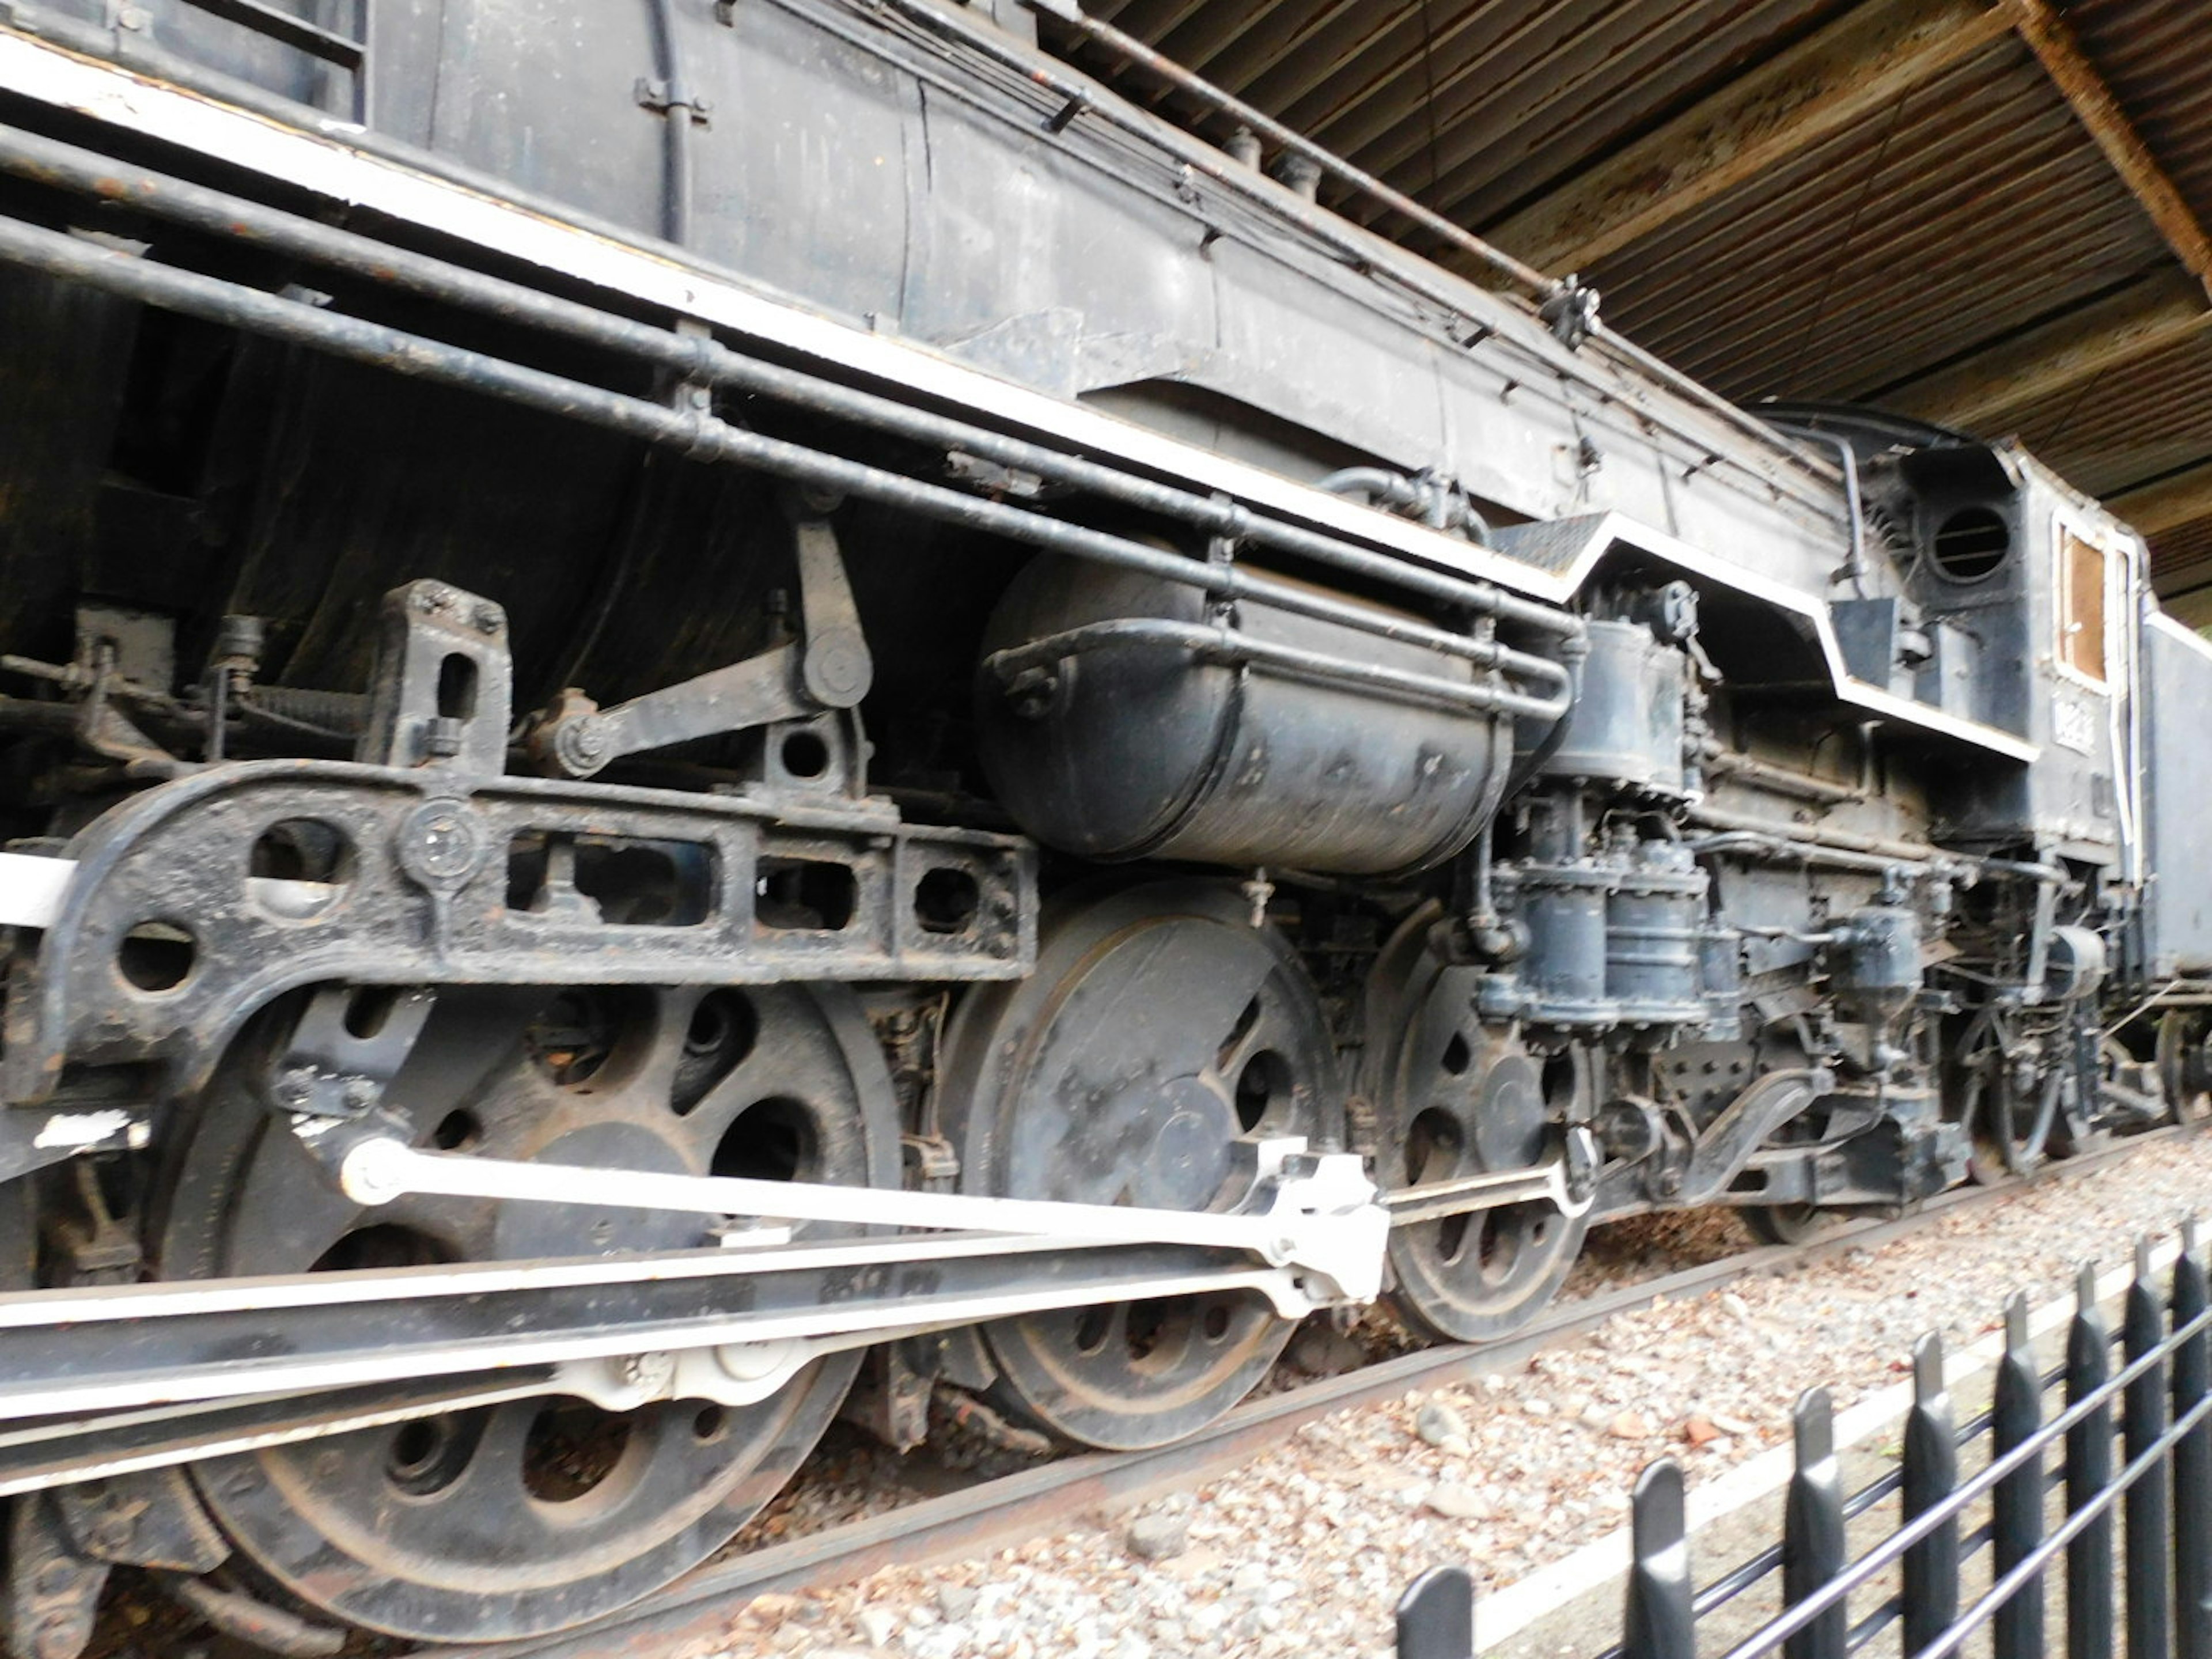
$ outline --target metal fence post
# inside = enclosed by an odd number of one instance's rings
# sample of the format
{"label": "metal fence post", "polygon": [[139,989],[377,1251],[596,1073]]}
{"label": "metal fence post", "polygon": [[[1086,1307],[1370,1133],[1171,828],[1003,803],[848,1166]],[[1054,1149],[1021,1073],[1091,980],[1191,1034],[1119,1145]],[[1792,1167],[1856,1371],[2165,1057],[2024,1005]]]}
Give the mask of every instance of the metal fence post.
{"label": "metal fence post", "polygon": [[[2067,1547],[2067,1659],[2112,1659],[2114,1639],[2112,1595],[2114,1572],[2113,1520],[2109,1510],[2087,1522]],[[2097,1310],[2094,1264],[2083,1263],[2077,1275],[2077,1310],[2069,1325],[2065,1375],[2066,1397],[2070,1407],[2107,1382],[2111,1371],[2108,1329]],[[2094,1502],[2110,1486],[2112,1474],[2113,1419],[2108,1404],[2087,1412],[2067,1433],[2066,1474],[2067,1507],[2070,1515]]]}
{"label": "metal fence post", "polygon": [[[2174,1582],[2178,1659],[2212,1659],[2212,1419],[2185,1432],[2172,1453]],[[2212,1307],[2212,1290],[2200,1252],[2197,1224],[2192,1218],[2182,1229],[2182,1254],[2174,1267],[2172,1309],[2172,1327],[2179,1332]],[[2172,1363],[2173,1412],[2177,1422],[2212,1392],[2212,1332],[2200,1332],[2177,1343]]]}
{"label": "metal fence post", "polygon": [[[2127,1650],[2130,1659],[2168,1659],[2170,1650],[2170,1583],[2171,1518],[2168,1455],[2154,1472],[2138,1477],[2124,1495]],[[2151,1241],[2145,1236],[2136,1243],[2135,1274],[2126,1294],[2123,1327],[2126,1361],[2150,1361],[2124,1390],[2124,1449],[2129,1463],[2154,1451],[2166,1434],[2168,1380],[2165,1348],[2165,1309],[2153,1278]]]}
{"label": "metal fence post", "polygon": [[[2005,1347],[1994,1382],[1991,1460],[1999,1458],[2035,1436],[2042,1423],[2042,1383],[2030,1339],[2027,1293],[2015,1291],[2005,1309]],[[1995,1486],[1990,1502],[1995,1578],[2000,1579],[2029,1556],[2042,1540],[2045,1492],[2043,1460],[2034,1453]],[[1995,1611],[1994,1659],[2041,1659],[2045,1652],[2045,1599],[2042,1577],[2039,1572]]]}
{"label": "metal fence post", "polygon": [[1696,1643],[1693,1607],[1694,1592],[1686,1532],[1684,1480],[1678,1463],[1664,1458],[1644,1468],[1634,1489],[1632,1512],[1632,1564],[1627,1583],[1623,1659],[1694,1659]]}
{"label": "metal fence post", "polygon": [[1473,1606],[1474,1591],[1472,1577],[1464,1567],[1433,1567],[1413,1582],[1399,1601],[1396,1613],[1396,1653],[1399,1659],[1474,1659]]}
{"label": "metal fence post", "polygon": [[[1845,1540],[1844,1495],[1835,1449],[1832,1405],[1826,1389],[1815,1388],[1802,1394],[1793,1410],[1796,1467],[1788,1488],[1784,1547],[1784,1604],[1793,1607],[1820,1589],[1843,1569]],[[1848,1624],[1847,1607],[1840,1599],[1784,1641],[1785,1659],[1845,1659]]]}
{"label": "metal fence post", "polygon": [[[1914,1402],[1906,1422],[1903,1441],[1902,1516],[1908,1522],[1940,1504],[1956,1489],[1959,1451],[1954,1415],[1946,1384],[1941,1335],[1932,1331],[1921,1336],[1912,1351]],[[1960,1579],[1960,1533],[1956,1518],[1946,1522],[1907,1551],[1903,1564],[1904,1651],[1917,1655],[1942,1637],[1958,1613]]]}

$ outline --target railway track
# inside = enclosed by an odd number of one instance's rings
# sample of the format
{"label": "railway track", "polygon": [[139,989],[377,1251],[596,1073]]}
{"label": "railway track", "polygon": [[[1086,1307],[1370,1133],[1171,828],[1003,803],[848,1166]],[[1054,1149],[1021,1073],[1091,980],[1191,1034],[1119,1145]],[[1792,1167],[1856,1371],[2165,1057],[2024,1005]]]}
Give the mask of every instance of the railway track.
{"label": "railway track", "polygon": [[1304,1424],[1346,1409],[1380,1404],[1413,1389],[1442,1388],[1521,1365],[1537,1352],[1658,1301],[1698,1296],[1764,1273],[1888,1243],[1960,1211],[1995,1203],[2033,1183],[2078,1179],[2194,1130],[2169,1126],[2048,1165],[2027,1178],[1954,1189],[1894,1219],[1847,1223],[1803,1243],[1767,1245],[1559,1305],[1522,1331],[1494,1343],[1438,1345],[1251,1401],[1201,1433],[1170,1446],[1127,1454],[1081,1453],[1042,1465],[702,1566],[623,1613],[544,1638],[482,1646],[416,1648],[407,1659],[605,1659],[669,1653],[681,1644],[723,1634],[728,1618],[756,1596],[848,1583],[890,1565],[921,1565],[990,1553],[1065,1526],[1090,1513],[1132,1506],[1223,1474],[1274,1446]]}

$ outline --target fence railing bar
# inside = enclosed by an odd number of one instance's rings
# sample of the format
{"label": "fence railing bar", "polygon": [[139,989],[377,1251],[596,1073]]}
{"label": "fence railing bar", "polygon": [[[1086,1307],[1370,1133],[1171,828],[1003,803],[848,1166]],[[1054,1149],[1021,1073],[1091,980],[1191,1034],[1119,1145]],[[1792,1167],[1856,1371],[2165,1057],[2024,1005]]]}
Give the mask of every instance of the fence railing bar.
{"label": "fence railing bar", "polygon": [[1907,1419],[1902,1442],[1902,1515],[1906,1521],[1939,1511],[1943,1521],[1905,1553],[1903,1565],[1904,1642],[1912,1648],[1929,1644],[1951,1624],[1959,1603],[1960,1552],[1957,1509],[1949,1501],[1958,1485],[1959,1447],[1950,1397],[1946,1387],[1943,1349],[1940,1335],[1931,1331],[1917,1340],[1911,1354],[1915,1401]]}
{"label": "fence railing bar", "polygon": [[[1778,1542],[1762,1549],[1698,1590],[1693,1607],[1699,1620],[1749,1590],[1779,1569],[1783,1562],[1784,1548]],[[1905,1477],[1902,1468],[1891,1468],[1845,1498],[1845,1519],[1856,1520],[1904,1488]],[[1996,1427],[1996,1413],[1993,1407],[1968,1419],[1954,1437],[1956,1447],[1961,1449],[1991,1432]],[[1994,1523],[1984,1521],[1966,1530],[1959,1540],[1959,1557],[1962,1565],[1990,1546],[1995,1535]],[[2031,1370],[2027,1375],[2026,1387],[2038,1395],[2063,1382],[2063,1367],[2055,1367],[2038,1376]],[[2063,1485],[2063,1471],[2054,1469],[2043,1478],[2046,1491]],[[1616,1644],[1595,1659],[1620,1659],[1622,1649]],[[2026,1297],[2017,1299],[2025,1344]],[[2212,1654],[2178,1656],[2176,1659],[2212,1659]],[[1867,1627],[1863,1622],[1853,1633],[1854,1647],[1859,1645],[1858,1632]],[[2039,1418],[2039,1408],[2029,1417],[2030,1429]],[[2212,1332],[2203,1340],[2212,1345]]]}
{"label": "fence railing bar", "polygon": [[[2071,1514],[2011,1571],[1998,1580],[1962,1614],[1942,1640],[1950,1644],[1990,1621],[1992,1612],[2035,1577],[2086,1528],[2105,1516],[2137,1480],[2159,1467],[2184,1432],[2212,1420],[2212,1398],[2198,1405],[2142,1456],[2122,1468],[2108,1487],[2084,1510]],[[1775,1633],[1771,1628],[1729,1655],[1729,1659],[1771,1647]],[[1904,1655],[1902,1659],[1935,1659],[1932,1650]]]}
{"label": "fence railing bar", "polygon": [[[1844,1488],[1833,1403],[1826,1389],[1809,1389],[1796,1401],[1782,1539],[1699,1589],[1692,1576],[1683,1472],[1672,1457],[1645,1468],[1632,1503],[1626,1641],[1604,1659],[1697,1659],[1700,1620],[1780,1570],[1782,1610],[1729,1649],[1723,1659],[1844,1659],[1877,1650],[1906,1659],[2044,1659],[2050,1577],[2065,1562],[2064,1659],[2212,1659],[2212,1278],[2192,1219],[2174,1248],[2137,1238],[2129,1270],[2100,1285],[2093,1264],[2081,1264],[2069,1305],[2032,1314],[2024,1291],[2008,1299],[2000,1340],[1974,1344],[1977,1358],[1995,1359],[1988,1410],[1960,1425],[1940,1334],[1929,1332],[1913,1345],[1911,1384],[1853,1413],[1855,1442],[1894,1418],[1898,1394],[1910,1395],[1891,1467],[1854,1491]],[[1441,1603],[1427,1574],[1400,1605],[1400,1659],[1473,1659],[1473,1581],[1460,1572]],[[1897,1524],[1855,1559],[1849,1558],[1849,1525],[1899,1494]],[[2063,1326],[2063,1362],[2050,1370],[2037,1364],[2034,1338]],[[1966,1588],[1964,1565],[1987,1547],[1993,1557],[1981,1595]],[[1960,1468],[1986,1432],[1987,1462],[1964,1479]],[[2104,1317],[2099,1289],[2122,1306],[2117,1322]],[[2169,1291],[2162,1296],[2157,1276],[2171,1263]]]}
{"label": "fence railing bar", "polygon": [[1672,1459],[1662,1459],[1646,1468],[1638,1480],[1632,1500],[1632,1563],[1627,1591],[1626,1640],[1622,1650],[1628,1659],[1695,1659],[1697,1644],[1692,1576],[1687,1536],[1684,1480],[1680,1466]]}
{"label": "fence railing bar", "polygon": [[1416,1579],[1401,1597],[1396,1608],[1396,1653],[1399,1659],[1474,1659],[1474,1586],[1471,1576],[1464,1567],[1433,1567]]}
{"label": "fence railing bar", "polygon": [[1891,1596],[1849,1630],[1846,1640],[1847,1651],[1856,1655],[1899,1620],[1903,1612],[1904,1604],[1902,1596]]}
{"label": "fence railing bar", "polygon": [[[2169,1659],[2171,1650],[2171,1482],[2165,1478],[2139,1481],[2130,1488],[2124,1506],[2126,1651],[2130,1659]],[[2165,1306],[2152,1278],[2152,1242],[2147,1236],[2137,1239],[2135,1276],[2124,1304],[2123,1328],[2127,1357],[2151,1362],[2127,1388],[2124,1409],[2124,1443],[2130,1461],[2174,1443],[2166,1438],[2170,1350],[2165,1340]]]}
{"label": "fence railing bar", "polygon": [[[1994,1548],[1992,1577],[2000,1581],[2033,1552],[2041,1539],[2045,1502],[2052,1480],[2045,1475],[2039,1452],[2044,1382],[2034,1364],[2027,1294],[2018,1291],[2008,1301],[2004,1318],[2005,1344],[1992,1386],[1992,1459],[1998,1465],[2016,1452],[2025,1460],[1996,1483],[1991,1499],[1989,1528]],[[2042,1583],[2039,1577],[1999,1607],[1993,1636],[1996,1659],[2043,1659],[2045,1606]]]}
{"label": "fence railing bar", "polygon": [[[2178,1659],[2212,1659],[2212,1426],[2202,1426],[2180,1437],[2174,1448],[2172,1470],[2175,1615]],[[2181,1255],[2174,1265],[2172,1316],[2177,1333],[2195,1325],[2212,1304],[2212,1289],[2200,1251],[2197,1221],[2192,1218],[2183,1224]],[[2212,1394],[2212,1334],[2202,1334],[2173,1341],[2172,1397],[2176,1422],[2185,1419]]]}
{"label": "fence railing bar", "polygon": [[[1697,1591],[1694,1611],[1700,1619],[1752,1589],[1781,1567],[1784,1557],[1783,1547],[1779,1543],[1767,1547]],[[1847,1521],[1858,1519],[1903,1487],[1902,1469],[1892,1468],[1850,1495],[1845,1500],[1844,1513]],[[1615,1648],[1598,1656],[1596,1659],[1618,1659],[1620,1649]]]}
{"label": "fence railing bar", "polygon": [[[1723,1659],[1749,1659],[1771,1643],[1798,1629],[1826,1610],[1832,1601],[1846,1595],[1896,1561],[1905,1549],[1942,1522],[1942,1516],[1919,1516],[1873,1547],[1810,1602],[1787,1609],[1769,1629],[1731,1649]],[[2034,1437],[1996,1459],[1960,1484],[1954,1501],[1963,1508],[2094,1412],[2106,1408],[2145,1362],[2134,1362],[2108,1379],[2091,1395],[2069,1402],[2064,1410],[2039,1429]],[[2191,1321],[2188,1332],[2176,1332],[2176,1339],[2212,1328],[2212,1310]]]}
{"label": "fence railing bar", "polygon": [[2066,1431],[2066,1504],[2070,1514],[2085,1517],[2067,1550],[2067,1651],[2070,1659],[2112,1659],[2115,1637],[2113,1602],[2115,1555],[2112,1520],[2098,1499],[2112,1490],[2114,1417],[2110,1398],[2111,1340],[2096,1302],[2094,1266],[2084,1262],[2077,1278],[2077,1310],[2069,1328],[2067,1398],[2090,1406]]}
{"label": "fence railing bar", "polygon": [[1790,1605],[1818,1603],[1814,1616],[1787,1634],[1783,1643],[1785,1659],[1844,1659],[1848,1626],[1847,1599],[1842,1594],[1824,1598],[1820,1593],[1838,1578],[1845,1564],[1847,1550],[1842,1478],[1836,1453],[1832,1405],[1826,1389],[1814,1387],[1801,1395],[1793,1411],[1795,1468],[1786,1492],[1783,1570],[1784,1601]]}

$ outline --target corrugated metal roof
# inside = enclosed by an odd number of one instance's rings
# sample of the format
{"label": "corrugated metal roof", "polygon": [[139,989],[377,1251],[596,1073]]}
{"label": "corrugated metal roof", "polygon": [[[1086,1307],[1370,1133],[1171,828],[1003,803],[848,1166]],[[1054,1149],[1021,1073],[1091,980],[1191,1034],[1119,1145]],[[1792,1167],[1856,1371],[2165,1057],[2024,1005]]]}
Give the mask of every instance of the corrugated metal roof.
{"label": "corrugated metal roof", "polygon": [[[1850,9],[1850,0],[1100,0],[1088,8],[1449,216],[1476,228],[1493,222],[1620,142],[1690,107],[1740,71]],[[1372,213],[1355,203],[1349,216],[1366,221]]]}
{"label": "corrugated metal roof", "polygon": [[[1610,323],[1732,395],[1880,399],[1924,374],[1996,347],[2139,278],[2178,269],[2169,242],[2037,57],[2008,33],[1869,114],[1618,247],[1594,268]],[[1089,0],[1088,7],[1478,232],[1504,222],[1852,12],[1899,0]],[[2083,380],[2058,386],[1999,418],[2084,488],[2111,495],[2212,456],[2212,336],[2202,334]],[[2212,0],[2050,0],[2088,67],[2200,226],[2212,227]],[[2212,520],[2162,532],[2153,539],[2162,584],[2212,549]],[[1354,202],[1341,209],[1388,230],[1402,228]],[[1140,98],[1158,94],[1138,76],[1125,88]]]}
{"label": "corrugated metal roof", "polygon": [[2120,192],[2063,100],[2022,46],[2003,40],[1832,139],[1596,265],[1592,272],[1613,325],[1732,397],[1870,398],[1970,341],[1996,337],[2156,266],[2167,256],[2155,232]]}
{"label": "corrugated metal roof", "polygon": [[2212,518],[2185,526],[2161,538],[2161,591],[2174,596],[2194,594],[2201,599],[2206,588],[2212,587]]}
{"label": "corrugated metal roof", "polygon": [[2130,485],[2166,476],[2203,458],[2212,447],[2212,331],[2159,353],[2081,383],[2063,403],[2052,403],[2021,427],[2020,435],[2031,449],[2080,488],[2098,494],[2116,494]]}
{"label": "corrugated metal roof", "polygon": [[2079,0],[2063,9],[2078,40],[2126,112],[2132,125],[2203,224],[2212,224],[2212,6],[2201,0]]}

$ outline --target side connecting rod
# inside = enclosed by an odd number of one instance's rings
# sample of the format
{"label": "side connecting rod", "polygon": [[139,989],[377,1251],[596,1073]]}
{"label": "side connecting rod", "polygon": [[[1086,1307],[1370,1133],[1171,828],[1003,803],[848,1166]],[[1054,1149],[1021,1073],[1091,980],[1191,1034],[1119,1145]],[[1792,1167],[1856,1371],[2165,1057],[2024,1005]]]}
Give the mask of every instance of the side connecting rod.
{"label": "side connecting rod", "polygon": [[310,1146],[327,1141],[342,1190],[355,1202],[374,1207],[413,1194],[629,1207],[870,1227],[951,1230],[1023,1237],[1054,1236],[1099,1243],[1182,1245],[1246,1252],[1274,1267],[1292,1267],[1325,1276],[1346,1300],[1365,1301],[1378,1294],[1388,1220],[1357,1156],[1340,1153],[1306,1158],[1300,1139],[1267,1141],[1256,1146],[1255,1207],[1231,1212],[1195,1212],[658,1173],[493,1159],[471,1155],[420,1152],[386,1134],[350,1137],[339,1121],[308,1120],[300,1128]]}
{"label": "side connecting rod", "polygon": [[[552,1366],[566,1393],[600,1393],[605,1361],[658,1355],[668,1384],[688,1397],[747,1399],[774,1388],[811,1354],[919,1328],[974,1322],[1059,1308],[1249,1288],[1266,1295],[1285,1317],[1298,1317],[1330,1300],[1311,1274],[1254,1263],[1247,1253],[1164,1245],[1103,1244],[1077,1237],[906,1234],[744,1249],[708,1249],[37,1291],[0,1296],[0,1474],[19,1425],[36,1431],[36,1419],[71,1419],[106,1430],[106,1414],[352,1389]],[[677,1357],[699,1353],[724,1375],[678,1380]],[[41,1468],[68,1461],[58,1446],[36,1448]]]}

